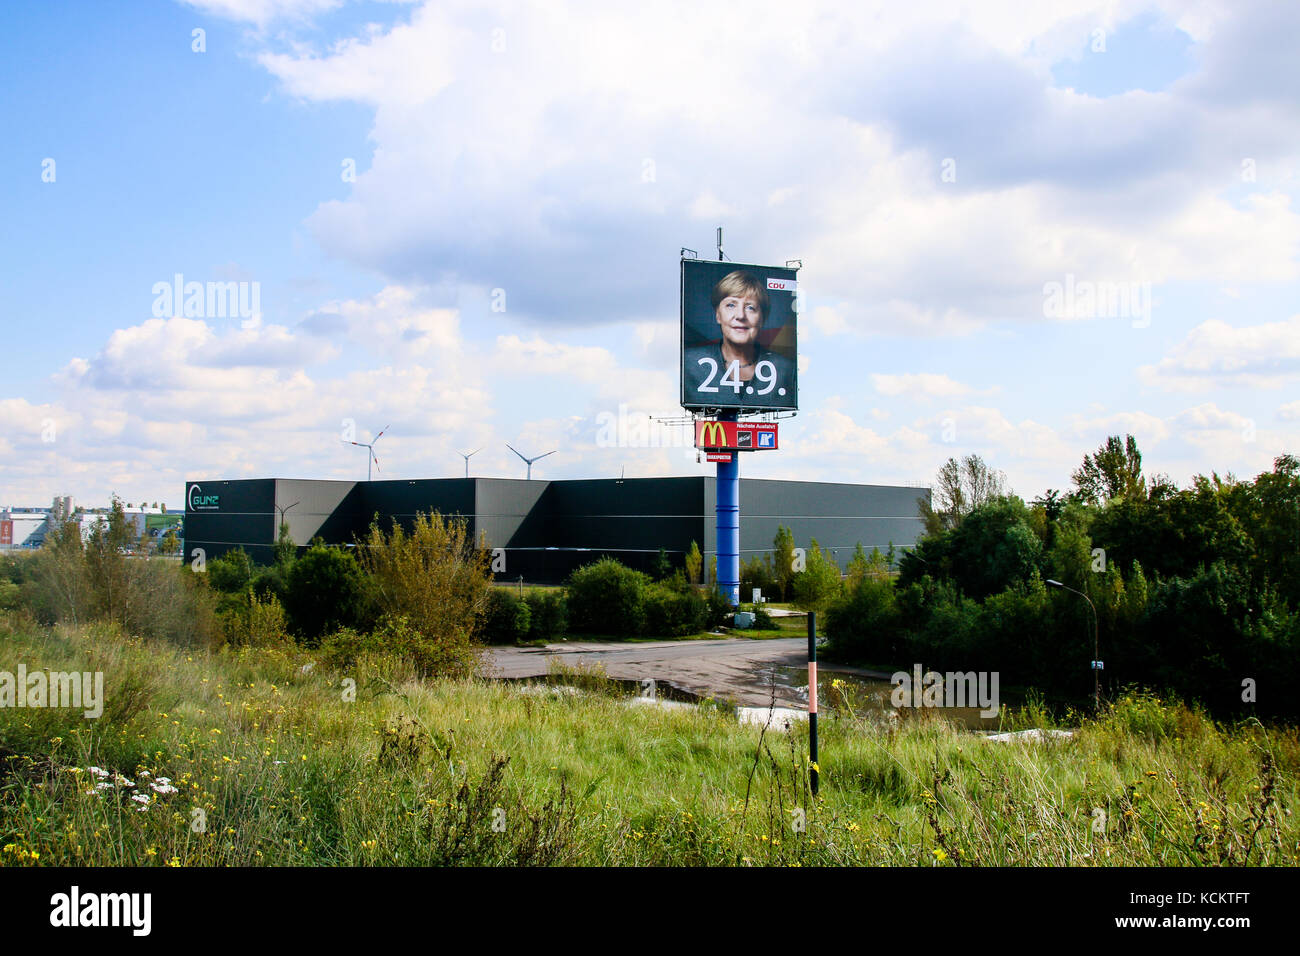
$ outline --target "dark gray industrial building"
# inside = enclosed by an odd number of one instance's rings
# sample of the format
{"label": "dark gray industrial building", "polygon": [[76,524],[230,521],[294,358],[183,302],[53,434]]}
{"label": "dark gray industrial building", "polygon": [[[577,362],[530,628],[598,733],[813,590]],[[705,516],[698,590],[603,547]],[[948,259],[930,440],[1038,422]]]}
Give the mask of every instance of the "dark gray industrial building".
{"label": "dark gray industrial building", "polygon": [[[330,544],[347,546],[363,535],[376,515],[385,529],[393,518],[410,526],[419,511],[469,518],[475,541],[485,536],[489,547],[506,549],[506,578],[542,582],[561,582],[571,570],[607,554],[634,568],[646,569],[662,547],[679,567],[694,540],[707,560],[716,553],[714,477],[678,477],[641,479],[527,480],[487,478],[362,481],[278,479],[209,480],[186,483],[185,555],[201,547],[209,560],[239,545],[258,563],[269,563],[282,513],[295,543],[303,547],[318,535]],[[741,560],[770,551],[779,525],[789,527],[799,548],[815,539],[844,566],[859,542],[866,550],[911,547],[923,531],[917,499],[930,497],[926,488],[753,479],[741,480]]]}

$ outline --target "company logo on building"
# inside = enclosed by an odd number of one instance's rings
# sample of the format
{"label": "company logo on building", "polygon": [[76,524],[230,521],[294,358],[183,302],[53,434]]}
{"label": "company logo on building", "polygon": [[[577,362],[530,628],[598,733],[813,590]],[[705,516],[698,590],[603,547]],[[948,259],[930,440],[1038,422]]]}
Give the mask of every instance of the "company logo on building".
{"label": "company logo on building", "polygon": [[203,494],[200,484],[191,485],[188,497],[188,505],[190,511],[209,510],[219,510],[219,496],[214,494],[208,495]]}
{"label": "company logo on building", "polygon": [[777,424],[761,422],[736,422],[712,420],[696,421],[696,447],[702,450],[740,450],[777,449]]}
{"label": "company logo on building", "polygon": [[729,444],[726,423],[718,421],[706,421],[696,424],[699,431],[697,445],[702,448],[727,448]]}

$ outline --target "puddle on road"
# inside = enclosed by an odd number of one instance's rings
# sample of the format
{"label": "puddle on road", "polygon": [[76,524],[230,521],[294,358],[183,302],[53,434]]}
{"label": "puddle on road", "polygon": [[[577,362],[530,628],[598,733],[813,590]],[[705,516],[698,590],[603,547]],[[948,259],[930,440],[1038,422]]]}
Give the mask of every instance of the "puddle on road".
{"label": "puddle on road", "polygon": [[[735,714],[740,721],[782,729],[788,721],[807,720],[807,668],[778,665],[764,667],[759,671],[756,686],[770,688],[775,684],[777,706],[733,704],[697,694],[666,681],[556,675],[502,679],[529,693],[579,694],[596,690],[595,680],[619,687],[628,703],[635,706],[688,707],[708,702]],[[996,730],[1000,728],[999,716],[983,717],[978,707],[895,708],[890,699],[895,686],[890,682],[819,667],[818,678],[819,711],[823,720],[849,713],[880,729],[895,725],[897,721],[940,717],[968,730]]]}
{"label": "puddle on road", "polygon": [[[594,679],[619,688],[624,694],[624,700],[630,706],[651,706],[666,709],[692,708],[705,704],[734,714],[740,722],[761,726],[766,725],[776,730],[784,730],[789,722],[807,719],[806,711],[780,706],[775,707],[738,705],[699,695],[669,682],[649,679],[643,680],[603,677]],[[512,684],[523,693],[563,695],[580,695],[597,691],[590,678],[576,677],[568,675],[547,675],[524,678],[501,678],[502,682]]]}
{"label": "puddle on road", "polygon": [[[916,719],[928,716],[942,717],[970,730],[996,730],[1000,727],[999,716],[983,717],[979,707],[896,708],[890,699],[895,687],[892,682],[841,672],[818,666],[818,699],[820,715],[827,716],[849,712],[860,718],[885,725],[901,719]],[[808,697],[808,673],[806,667],[774,666],[765,669],[764,681],[776,681],[778,697],[794,698],[806,704]]]}

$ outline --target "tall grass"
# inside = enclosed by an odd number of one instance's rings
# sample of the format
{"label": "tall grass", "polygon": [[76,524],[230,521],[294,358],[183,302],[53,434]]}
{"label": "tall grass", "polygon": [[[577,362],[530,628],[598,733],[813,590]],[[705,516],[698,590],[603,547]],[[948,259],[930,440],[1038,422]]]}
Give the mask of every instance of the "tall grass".
{"label": "tall grass", "polygon": [[[1300,744],[1295,731],[1249,723],[1227,728],[1176,702],[1130,697],[1067,740],[996,744],[938,721],[908,721],[892,730],[875,729],[847,713],[821,724],[820,797],[808,794],[806,727],[774,732],[740,724],[724,710],[629,707],[616,693],[536,694],[506,683],[469,678],[421,682],[410,663],[375,653],[338,668],[293,645],[202,650],[136,639],[108,626],[42,628],[15,617],[0,620],[0,669],[103,670],[107,709],[98,721],[66,709],[2,709],[0,715],[0,860],[9,865],[419,865],[464,864],[710,865],[817,864],[890,865],[1294,865],[1300,853],[1294,816]],[[598,672],[583,677],[596,690]]]}

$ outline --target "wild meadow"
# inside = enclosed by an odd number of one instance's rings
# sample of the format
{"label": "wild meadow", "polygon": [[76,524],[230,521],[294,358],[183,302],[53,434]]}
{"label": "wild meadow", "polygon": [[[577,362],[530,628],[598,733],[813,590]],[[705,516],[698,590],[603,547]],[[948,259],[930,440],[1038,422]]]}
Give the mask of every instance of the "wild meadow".
{"label": "wild meadow", "polygon": [[[208,866],[311,865],[634,865],[1107,866],[1296,865],[1300,852],[1295,807],[1300,738],[1295,730],[1248,722],[1225,726],[1179,703],[1136,694],[1113,701],[1097,719],[1063,714],[1073,737],[998,744],[937,719],[905,720],[891,728],[866,723],[838,690],[826,704],[820,730],[819,795],[809,793],[806,724],[768,729],[740,724],[726,707],[634,708],[598,670],[570,676],[569,691],[468,677],[422,678],[406,657],[368,652],[341,666],[298,644],[197,649],[129,636],[116,624],[40,626],[21,613],[0,617],[0,670],[101,671],[104,675],[104,714],[95,720],[71,708],[0,708],[0,858],[5,865]],[[1052,714],[1033,706],[1009,715],[1008,728],[1053,726]]]}

